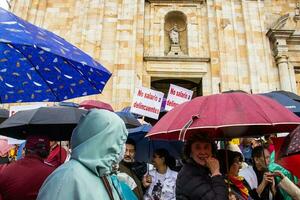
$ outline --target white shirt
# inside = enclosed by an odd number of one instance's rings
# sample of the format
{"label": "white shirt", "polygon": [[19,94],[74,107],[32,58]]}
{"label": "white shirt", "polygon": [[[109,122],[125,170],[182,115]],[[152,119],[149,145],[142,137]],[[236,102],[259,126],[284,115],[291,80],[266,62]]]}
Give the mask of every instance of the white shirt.
{"label": "white shirt", "polygon": [[244,168],[239,171],[239,176],[240,176],[244,177],[247,182],[251,188],[252,189],[254,189],[258,187],[258,182],[256,174],[252,166],[248,165],[250,166],[248,166]]}
{"label": "white shirt", "polygon": [[[177,172],[174,171],[168,168],[167,167],[167,172],[164,174],[159,174],[155,169],[150,171],[149,170],[149,174],[152,178],[152,182],[145,194],[144,196],[144,200],[151,200],[153,199],[152,194],[154,187],[156,184],[156,188],[162,186],[160,195],[160,199],[163,200],[176,200],[175,189],[176,186]],[[163,185],[158,184],[159,182]]]}

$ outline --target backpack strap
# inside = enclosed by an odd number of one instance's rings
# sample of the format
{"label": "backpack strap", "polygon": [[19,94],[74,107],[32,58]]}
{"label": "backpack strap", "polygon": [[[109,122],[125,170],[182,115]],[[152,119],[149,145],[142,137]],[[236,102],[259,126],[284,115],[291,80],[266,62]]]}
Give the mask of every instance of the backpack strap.
{"label": "backpack strap", "polygon": [[112,189],[108,180],[106,176],[102,176],[101,179],[105,187],[107,192],[108,192],[110,199],[110,200],[114,200]]}

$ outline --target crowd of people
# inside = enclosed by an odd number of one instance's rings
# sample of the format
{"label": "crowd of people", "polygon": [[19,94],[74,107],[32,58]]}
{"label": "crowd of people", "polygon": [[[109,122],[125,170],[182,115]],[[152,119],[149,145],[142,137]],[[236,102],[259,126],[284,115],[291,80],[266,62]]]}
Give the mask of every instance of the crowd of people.
{"label": "crowd of people", "polygon": [[28,137],[25,146],[25,154],[23,158],[12,162],[0,164],[0,200],[64,200],[68,199],[89,200],[98,199],[119,200],[176,200],[264,200],[291,199],[300,200],[300,189],[296,178],[286,170],[276,167],[272,167],[275,161],[270,158],[274,151],[271,138],[266,137],[264,142],[254,139],[243,139],[241,145],[225,144],[225,148],[221,148],[205,134],[192,134],[185,143],[183,151],[182,159],[176,161],[165,148],[155,149],[150,163],[136,162],[135,157],[137,150],[135,141],[127,138],[128,134],[124,122],[114,113],[106,110],[94,109],[84,115],[73,132],[70,143],[70,153],[56,142],[51,142],[46,136],[36,135]]}

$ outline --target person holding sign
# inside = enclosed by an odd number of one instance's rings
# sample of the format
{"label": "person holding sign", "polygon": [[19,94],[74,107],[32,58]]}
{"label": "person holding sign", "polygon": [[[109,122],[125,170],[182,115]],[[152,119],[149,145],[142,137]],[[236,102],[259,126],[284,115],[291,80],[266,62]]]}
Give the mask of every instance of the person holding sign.
{"label": "person holding sign", "polygon": [[175,187],[177,175],[177,172],[176,172],[170,169],[175,166],[175,159],[169,155],[169,152],[165,149],[158,149],[154,151],[153,160],[153,164],[155,168],[155,169],[149,171],[149,174],[145,175],[143,180],[143,184],[145,188],[147,188],[146,194],[144,196],[144,200],[174,200],[176,199],[175,194]]}

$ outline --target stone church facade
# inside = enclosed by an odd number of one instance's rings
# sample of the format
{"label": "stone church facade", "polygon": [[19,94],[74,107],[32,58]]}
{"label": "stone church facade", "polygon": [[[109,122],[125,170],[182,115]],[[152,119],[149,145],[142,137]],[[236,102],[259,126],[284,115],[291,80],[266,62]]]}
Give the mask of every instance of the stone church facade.
{"label": "stone church facade", "polygon": [[98,99],[112,104],[116,110],[120,109],[130,104],[136,87],[141,86],[147,87],[162,91],[166,94],[170,83],[182,86],[194,91],[195,96],[214,94],[228,90],[242,90],[253,93],[261,93],[276,90],[285,90],[300,93],[300,6],[298,1],[294,0],[50,0],[12,0],[11,11],[26,20],[54,32],[81,49],[86,52],[101,63],[113,73],[112,77],[105,88],[103,94],[81,98],[74,101],[78,102],[84,99]]}

